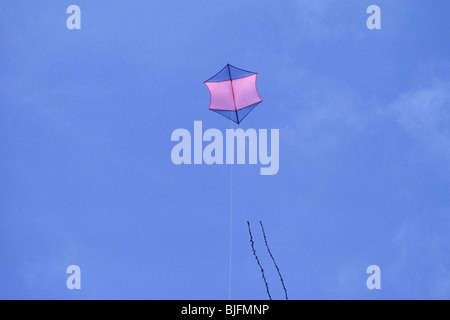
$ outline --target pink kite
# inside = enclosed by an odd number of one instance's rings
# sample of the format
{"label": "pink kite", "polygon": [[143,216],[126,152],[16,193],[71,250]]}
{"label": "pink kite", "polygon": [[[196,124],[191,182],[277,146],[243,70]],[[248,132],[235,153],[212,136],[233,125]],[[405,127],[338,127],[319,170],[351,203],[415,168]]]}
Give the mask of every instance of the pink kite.
{"label": "pink kite", "polygon": [[227,64],[220,72],[205,82],[210,92],[210,104],[209,109],[222,115],[238,124],[257,106],[262,102],[257,90],[256,85],[257,73],[244,70]]}

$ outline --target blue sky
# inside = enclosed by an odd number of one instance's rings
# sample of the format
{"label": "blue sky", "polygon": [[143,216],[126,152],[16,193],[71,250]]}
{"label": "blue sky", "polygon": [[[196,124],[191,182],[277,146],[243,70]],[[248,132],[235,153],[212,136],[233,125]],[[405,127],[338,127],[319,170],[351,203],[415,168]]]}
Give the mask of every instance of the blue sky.
{"label": "blue sky", "polygon": [[[0,1],[0,299],[229,299],[230,193],[233,189],[232,299],[266,299],[265,287],[251,251],[246,221],[252,222],[255,243],[274,299],[284,298],[279,278],[265,250],[257,224],[262,219],[274,255],[281,270],[291,299],[450,299],[450,197],[450,59],[448,1],[398,0],[194,1],[48,1]],[[233,165],[233,185],[230,179],[231,166],[175,166],[171,161],[171,132],[179,127],[193,130],[194,120],[202,120],[205,128],[229,129],[231,122],[208,110],[209,94],[203,82],[228,63],[259,73],[258,89],[263,101],[242,123],[241,128],[280,129],[280,172],[274,176],[259,176],[259,165]],[[367,6],[377,3],[382,9],[382,30],[371,31],[366,28]],[[379,264],[382,274],[382,291],[371,291],[366,288],[366,267]],[[66,8],[73,3],[82,8],[82,30],[66,29]],[[75,264],[82,268],[82,291],[68,291],[66,267]]]}

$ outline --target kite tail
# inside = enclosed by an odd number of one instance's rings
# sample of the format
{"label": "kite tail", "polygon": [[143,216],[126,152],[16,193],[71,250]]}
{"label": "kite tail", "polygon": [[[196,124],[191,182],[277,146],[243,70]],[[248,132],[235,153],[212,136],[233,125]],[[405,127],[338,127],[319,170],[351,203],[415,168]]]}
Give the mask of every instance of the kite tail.
{"label": "kite tail", "polygon": [[281,281],[285,294],[286,300],[288,300],[288,296],[286,287],[285,286],[284,281],[281,274],[279,267],[278,267],[274,257],[273,256],[269,248],[265,232],[262,222],[260,220],[260,223],[262,231],[264,238],[265,243],[269,254],[275,266]]}
{"label": "kite tail", "polygon": [[266,288],[266,290],[270,300],[272,300],[272,298],[270,294],[269,287],[265,276],[263,267],[262,266],[256,253],[256,251],[254,247],[254,243],[252,235],[249,221],[247,221],[249,231],[250,239],[252,250],[259,267],[260,267],[261,272]]}

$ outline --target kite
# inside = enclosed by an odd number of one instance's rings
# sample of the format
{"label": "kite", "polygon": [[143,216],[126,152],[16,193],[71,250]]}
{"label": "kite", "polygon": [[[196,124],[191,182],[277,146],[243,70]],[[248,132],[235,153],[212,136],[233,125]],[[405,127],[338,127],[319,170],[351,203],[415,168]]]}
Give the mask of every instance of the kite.
{"label": "kite", "polygon": [[256,87],[257,73],[244,70],[227,64],[223,69],[210,79],[204,82],[208,88],[210,93],[210,103],[209,110],[216,112],[238,124],[240,124],[251,111],[262,102]]}

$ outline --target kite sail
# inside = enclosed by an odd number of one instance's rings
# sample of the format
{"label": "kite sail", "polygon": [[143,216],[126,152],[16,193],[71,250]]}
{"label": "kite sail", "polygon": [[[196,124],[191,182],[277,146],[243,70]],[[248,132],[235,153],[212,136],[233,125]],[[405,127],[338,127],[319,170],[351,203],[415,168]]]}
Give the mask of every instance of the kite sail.
{"label": "kite sail", "polygon": [[210,92],[210,104],[209,109],[216,112],[238,124],[257,106],[262,102],[256,87],[257,73],[244,70],[227,64],[223,69],[210,79],[204,82]]}

